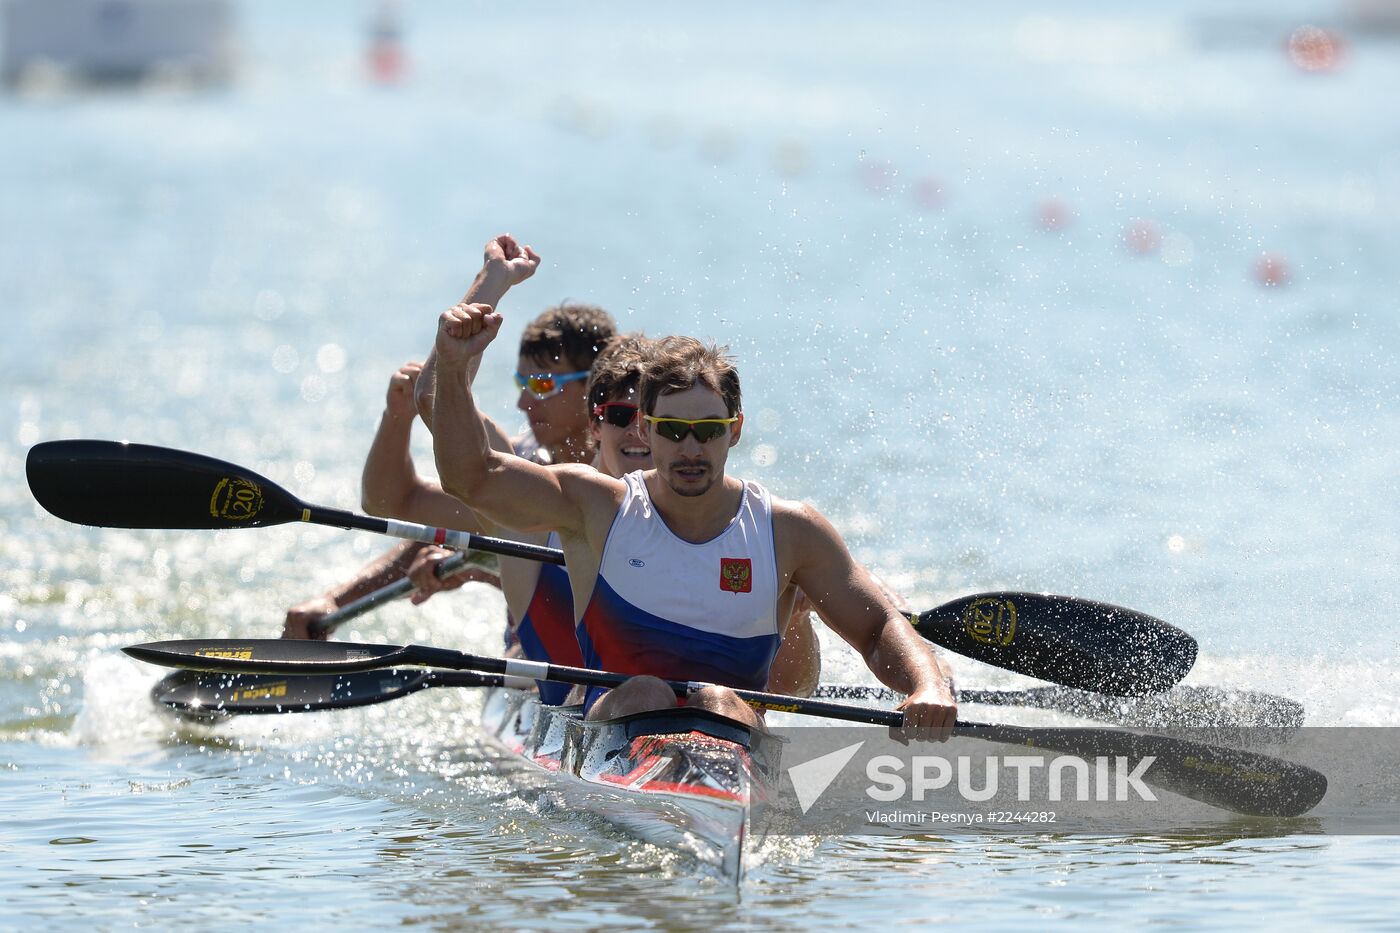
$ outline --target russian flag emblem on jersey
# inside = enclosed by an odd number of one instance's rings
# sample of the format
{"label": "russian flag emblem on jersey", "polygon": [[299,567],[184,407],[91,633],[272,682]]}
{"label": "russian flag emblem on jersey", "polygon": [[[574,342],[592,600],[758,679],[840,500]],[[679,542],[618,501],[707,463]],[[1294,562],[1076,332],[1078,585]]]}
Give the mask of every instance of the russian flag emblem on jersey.
{"label": "russian flag emblem on jersey", "polygon": [[747,593],[752,591],[752,564],[750,558],[720,558],[720,586],[722,590],[737,593]]}

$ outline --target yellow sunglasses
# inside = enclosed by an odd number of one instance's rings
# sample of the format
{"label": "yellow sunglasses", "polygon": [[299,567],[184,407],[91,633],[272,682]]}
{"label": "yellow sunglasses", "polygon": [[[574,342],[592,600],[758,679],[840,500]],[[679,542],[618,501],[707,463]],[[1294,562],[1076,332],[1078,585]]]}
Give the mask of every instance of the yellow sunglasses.
{"label": "yellow sunglasses", "polygon": [[686,419],[657,417],[645,415],[643,417],[662,438],[678,443],[684,440],[688,434],[693,434],[699,443],[704,444],[726,433],[730,425],[738,421],[738,417],[690,420]]}

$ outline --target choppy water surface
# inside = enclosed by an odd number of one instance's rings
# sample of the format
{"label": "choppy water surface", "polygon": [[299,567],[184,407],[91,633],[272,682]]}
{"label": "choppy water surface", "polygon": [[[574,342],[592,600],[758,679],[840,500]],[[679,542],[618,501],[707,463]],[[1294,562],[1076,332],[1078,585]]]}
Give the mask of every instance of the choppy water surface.
{"label": "choppy water surface", "polygon": [[[545,266],[502,307],[513,322],[564,296],[600,302],[630,328],[721,337],[739,354],[750,421],[733,468],[829,513],[865,559],[924,606],[967,591],[1018,588],[1066,592],[1130,605],[1180,624],[1202,643],[1193,681],[1277,691],[1305,702],[1311,725],[1400,725],[1397,643],[1382,607],[1397,604],[1396,478],[1400,133],[1392,116],[1400,49],[1326,5],[1000,8],[988,14],[901,7],[876,20],[807,6],[589,13],[416,3],[404,10],[411,70],[399,87],[372,87],[362,73],[366,8],[244,3],[241,77],[221,92],[38,93],[0,98],[3,339],[0,363],[0,922],[111,927],[303,922],[321,926],[678,927],[954,922],[992,928],[1039,922],[1255,927],[1285,909],[1302,923],[1386,924],[1399,851],[1391,838],[928,837],[787,842],[763,854],[739,897],[691,865],[513,788],[473,737],[471,695],[437,690],[373,709],[191,729],[159,718],[144,696],[157,674],[120,656],[120,645],[159,638],[276,633],[284,608],[350,572],[384,544],[368,535],[290,527],[241,532],[94,531],[42,514],[22,480],[27,447],[60,436],[120,438],[192,449],[244,463],[317,503],[350,508],[389,372],[428,348],[436,314],[465,290],[487,236],[510,229],[544,253]],[[493,593],[472,589],[417,610],[397,605],[351,625],[345,637],[493,648],[502,608]],[[1290,31],[1308,21],[1337,25],[1349,42],[1334,73],[1304,74],[1280,51]],[[510,421],[509,353],[483,369],[484,404]],[[1256,264],[1268,252],[1288,266],[1284,287],[1260,287]],[[1008,686],[1010,675],[959,662],[964,685]],[[827,680],[859,675],[853,655],[832,643]]]}

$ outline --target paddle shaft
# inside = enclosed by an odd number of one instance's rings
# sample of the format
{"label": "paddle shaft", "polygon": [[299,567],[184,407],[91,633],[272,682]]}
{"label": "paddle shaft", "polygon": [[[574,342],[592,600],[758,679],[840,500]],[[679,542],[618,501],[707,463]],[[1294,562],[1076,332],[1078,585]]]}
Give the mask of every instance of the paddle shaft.
{"label": "paddle shaft", "polygon": [[301,520],[309,523],[374,532],[404,539],[443,546],[459,550],[480,550],[508,556],[560,565],[564,565],[564,554],[558,549],[392,519],[381,519],[337,509],[306,505]]}
{"label": "paddle shaft", "polygon": [[[329,634],[340,625],[389,602],[412,593],[416,589],[411,579],[405,576],[341,607],[310,624],[309,629],[313,635]],[[470,553],[459,551],[444,559],[434,570],[434,575],[443,580],[464,569],[471,562]]]}
{"label": "paddle shaft", "polygon": [[[959,703],[1040,709],[1116,724],[1151,728],[1172,727],[1188,728],[1257,727],[1296,729],[1306,720],[1303,705],[1286,697],[1254,691],[1198,685],[1177,685],[1164,693],[1130,698],[1110,697],[1065,687],[1038,687],[1022,690],[957,690]],[[827,683],[819,685],[812,695],[821,698],[863,702],[899,702],[904,696],[884,686]]]}
{"label": "paddle shaft", "polygon": [[[422,666],[438,666],[456,670],[475,670],[511,676],[593,687],[616,688],[632,678],[627,675],[527,660],[485,657],[445,649],[411,645],[404,648],[406,663]],[[900,712],[749,690],[730,688],[742,700],[755,709],[786,712],[899,728],[904,726],[904,714]],[[664,680],[678,697],[683,698],[715,685],[704,682]],[[958,722],[959,727],[970,724]]]}

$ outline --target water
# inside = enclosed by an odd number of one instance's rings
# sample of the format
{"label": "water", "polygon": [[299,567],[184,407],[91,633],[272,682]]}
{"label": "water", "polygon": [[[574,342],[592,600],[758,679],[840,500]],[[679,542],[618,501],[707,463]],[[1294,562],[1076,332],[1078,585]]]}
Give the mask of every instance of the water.
{"label": "water", "polygon": [[[1095,4],[969,12],[901,7],[878,19],[798,6],[590,14],[550,5],[529,12],[419,2],[406,10],[411,73],[399,88],[370,87],[360,68],[367,8],[244,3],[243,71],[227,90],[0,98],[3,348],[0,352],[0,919],[5,925],[224,926],[256,919],[330,926],[703,927],[952,922],[994,928],[1037,922],[1257,927],[1282,909],[1305,923],[1384,925],[1395,905],[1383,892],[1400,856],[1392,838],[847,837],[767,852],[738,897],[682,861],[511,790],[473,738],[471,695],[438,690],[369,710],[239,723],[210,734],[172,728],[144,699],[156,673],[119,655],[120,645],[159,638],[275,633],[286,607],[338,580],[384,546],[370,535],[296,527],[225,533],[91,530],[63,524],[39,510],[23,483],[24,452],[38,440],[89,435],[176,446],[247,464],[315,503],[349,508],[390,372],[428,348],[436,314],[465,290],[486,237],[509,229],[545,255],[540,274],[507,299],[507,329],[564,296],[603,303],[629,328],[720,337],[739,355],[749,423],[733,469],[830,514],[862,558],[925,606],[970,590],[1056,590],[1126,604],[1178,623],[1202,643],[1192,681],[1273,691],[1303,700],[1316,725],[1400,724],[1399,649],[1382,608],[1397,603],[1394,438],[1398,435],[1400,143],[1390,89],[1400,84],[1397,47],[1355,32],[1337,73],[1306,75],[1287,63],[1279,40],[1299,23],[1339,19],[1331,6],[1181,4],[1135,13]],[[396,605],[351,625],[345,637],[492,648],[502,612],[498,596],[474,588],[416,610]],[[509,353],[484,366],[483,405],[510,420]],[[1161,232],[1158,252],[1138,257],[1124,247],[1124,229],[1143,217]],[[1290,283],[1262,289],[1251,270],[1265,251],[1287,259]],[[1012,675],[958,661],[965,685],[1010,686]],[[831,643],[826,679],[859,676],[858,661]],[[1068,208],[1069,225],[1049,233],[1035,219],[1050,198]]]}

